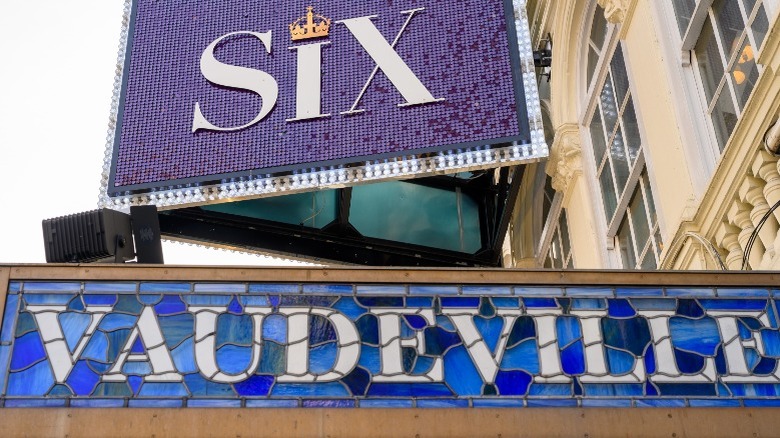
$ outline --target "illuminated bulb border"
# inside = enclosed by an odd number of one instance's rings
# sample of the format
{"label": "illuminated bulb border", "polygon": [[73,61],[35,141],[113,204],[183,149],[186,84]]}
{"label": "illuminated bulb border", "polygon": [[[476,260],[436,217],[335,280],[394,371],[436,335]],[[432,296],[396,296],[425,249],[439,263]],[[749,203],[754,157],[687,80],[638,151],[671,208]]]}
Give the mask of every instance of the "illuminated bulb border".
{"label": "illuminated bulb border", "polygon": [[379,161],[368,161],[361,165],[321,168],[287,175],[244,178],[237,181],[186,188],[162,189],[154,192],[112,197],[107,192],[124,70],[124,64],[127,47],[132,0],[125,0],[115,79],[113,90],[111,116],[109,121],[98,206],[121,210],[125,210],[134,205],[155,205],[160,209],[167,209],[273,196],[288,193],[340,188],[368,182],[412,178],[493,168],[537,161],[548,156],[548,147],[545,143],[542,122],[542,118],[526,9],[526,0],[513,0],[514,14],[531,139],[531,144],[515,144],[502,148],[480,147],[441,152],[435,155],[422,158],[414,155]]}

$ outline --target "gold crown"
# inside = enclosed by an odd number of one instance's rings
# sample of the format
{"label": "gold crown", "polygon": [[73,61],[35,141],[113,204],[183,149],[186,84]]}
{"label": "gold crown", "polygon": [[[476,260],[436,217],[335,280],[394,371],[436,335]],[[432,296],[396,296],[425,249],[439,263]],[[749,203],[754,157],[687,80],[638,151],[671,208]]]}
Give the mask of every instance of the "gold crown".
{"label": "gold crown", "polygon": [[313,6],[308,6],[306,16],[300,18],[289,25],[292,40],[294,41],[328,36],[331,20],[319,14],[315,15]]}

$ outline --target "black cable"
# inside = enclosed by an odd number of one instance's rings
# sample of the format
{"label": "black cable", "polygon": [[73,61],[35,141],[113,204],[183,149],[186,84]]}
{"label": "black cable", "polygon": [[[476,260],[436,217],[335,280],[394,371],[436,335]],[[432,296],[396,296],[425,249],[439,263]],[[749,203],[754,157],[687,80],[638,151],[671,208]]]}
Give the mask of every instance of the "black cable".
{"label": "black cable", "polygon": [[780,200],[778,200],[764,215],[755,227],[748,240],[746,244],[745,249],[743,256],[741,270],[745,270],[747,266],[750,253],[760,230],[768,219],[773,213],[776,209],[780,207]]}

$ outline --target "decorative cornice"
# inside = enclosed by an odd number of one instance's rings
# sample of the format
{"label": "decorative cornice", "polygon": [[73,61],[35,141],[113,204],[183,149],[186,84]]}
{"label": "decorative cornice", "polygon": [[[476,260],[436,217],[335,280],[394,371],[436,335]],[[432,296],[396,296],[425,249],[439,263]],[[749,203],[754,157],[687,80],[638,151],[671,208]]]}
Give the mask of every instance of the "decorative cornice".
{"label": "decorative cornice", "polygon": [[615,24],[622,23],[626,18],[629,8],[631,2],[628,0],[598,0],[598,4],[605,10],[605,17],[609,23]]}
{"label": "decorative cornice", "polygon": [[547,172],[552,178],[552,185],[555,190],[567,194],[573,180],[582,172],[581,153],[579,126],[576,124],[566,124],[561,126],[557,129],[550,153],[550,158],[547,167]]}

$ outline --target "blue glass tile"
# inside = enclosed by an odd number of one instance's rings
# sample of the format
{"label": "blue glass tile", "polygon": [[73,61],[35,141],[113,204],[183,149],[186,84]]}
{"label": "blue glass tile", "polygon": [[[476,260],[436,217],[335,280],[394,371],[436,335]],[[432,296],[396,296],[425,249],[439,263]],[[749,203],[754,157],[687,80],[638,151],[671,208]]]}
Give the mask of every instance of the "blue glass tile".
{"label": "blue glass tile", "polygon": [[67,310],[72,311],[78,311],[82,312],[85,310],[85,306],[82,299],[80,295],[77,295],[68,303]]}
{"label": "blue glass tile", "polygon": [[11,347],[7,345],[2,345],[4,346],[0,346],[0,371],[0,389],[0,393],[5,387],[6,378],[8,374],[6,370],[8,370],[8,361],[10,357]]}
{"label": "blue glass tile", "polygon": [[405,286],[401,285],[358,285],[356,294],[360,295],[365,294],[381,294],[404,295],[406,294],[406,290]]}
{"label": "blue glass tile", "polygon": [[312,315],[309,319],[309,343],[312,345],[317,345],[324,342],[335,341],[337,338],[334,328],[327,318],[319,315]]}
{"label": "blue glass tile", "polygon": [[130,389],[127,383],[121,382],[109,382],[105,383],[100,383],[95,390],[91,396],[117,397],[129,397],[133,395],[133,393]]}
{"label": "blue glass tile", "polygon": [[482,378],[472,361],[472,360],[465,347],[459,346],[451,349],[444,355],[444,365],[445,379],[455,393],[460,396],[475,395],[481,395],[483,382]]}
{"label": "blue glass tile", "polygon": [[404,297],[379,296],[369,297],[362,297],[356,297],[356,299],[358,304],[365,307],[404,307]]}
{"label": "blue glass tile", "polygon": [[568,374],[573,375],[581,374],[585,372],[584,354],[584,350],[581,339],[560,350],[560,354],[561,362],[563,371]]}
{"label": "blue glass tile", "polygon": [[185,304],[179,296],[175,295],[165,295],[159,303],[155,306],[154,310],[156,314],[162,316],[167,315],[171,315],[184,312],[187,310]]}
{"label": "blue glass tile", "polygon": [[451,319],[445,315],[437,314],[436,317],[436,322],[435,326],[439,327],[440,329],[445,330],[451,332],[455,332],[457,331]]}
{"label": "blue glass tile", "polygon": [[138,295],[138,300],[144,305],[149,306],[153,306],[157,304],[162,300],[163,296],[162,294],[153,294],[143,293]]}
{"label": "blue glass tile", "polygon": [[415,307],[429,308],[433,306],[433,298],[429,297],[406,297],[406,306],[410,308]]}
{"label": "blue glass tile", "polygon": [[776,397],[780,395],[780,385],[770,384],[742,384],[730,383],[728,386],[734,396],[745,397]]}
{"label": "blue glass tile", "polygon": [[[368,396],[378,396],[382,397],[386,396],[395,397],[434,397],[451,396],[455,395],[443,384],[433,383],[413,383],[409,384],[403,383],[372,383],[368,392]],[[481,392],[477,390],[477,395]]]}
{"label": "blue glass tile", "polygon": [[122,372],[126,375],[136,375],[143,376],[148,375],[152,373],[152,369],[151,364],[147,361],[129,361],[124,364],[122,368]]}
{"label": "blue glass tile", "polygon": [[227,306],[232,299],[232,295],[185,295],[184,300],[187,304],[195,306]]}
{"label": "blue glass tile", "polygon": [[371,381],[371,376],[368,371],[358,366],[353,369],[348,375],[341,379],[343,383],[347,385],[353,396],[364,396]]}
{"label": "blue glass tile", "polygon": [[46,357],[45,349],[38,333],[36,332],[31,332],[15,340],[12,357],[10,365],[10,370],[20,370],[26,368],[35,363],[42,360]]}
{"label": "blue glass tile", "polygon": [[75,408],[120,408],[124,406],[124,399],[72,399],[70,403],[70,407]]}
{"label": "blue glass tile", "polygon": [[632,406],[632,400],[628,399],[582,399],[582,407],[610,408],[624,408]]}
{"label": "blue glass tile", "polygon": [[717,347],[721,340],[717,324],[714,318],[707,317],[699,319],[690,319],[682,317],[671,317],[669,323],[672,342],[675,347],[689,351],[709,356],[714,355]]}
{"label": "blue glass tile", "polygon": [[524,305],[528,308],[551,308],[558,309],[558,304],[554,298],[522,298]]}
{"label": "blue glass tile", "polygon": [[677,309],[677,301],[670,299],[637,298],[635,298],[630,300],[631,303],[636,310],[642,310],[673,311]]}
{"label": "blue glass tile", "polygon": [[409,325],[412,328],[416,330],[420,330],[428,326],[427,320],[423,317],[419,315],[404,315],[403,318]]}
{"label": "blue glass tile", "polygon": [[84,334],[91,323],[92,317],[91,315],[85,313],[65,312],[58,315],[58,319],[66,340],[66,342],[71,352],[73,352]]}
{"label": "blue glass tile", "polygon": [[602,299],[588,299],[576,298],[572,300],[571,310],[601,310],[607,308],[606,300]]}
{"label": "blue glass tile", "polygon": [[145,382],[140,389],[139,396],[144,397],[180,397],[187,396],[188,393],[183,383],[167,383]]}
{"label": "blue glass tile", "polygon": [[194,292],[199,293],[245,293],[247,289],[247,285],[243,283],[194,283]]}
{"label": "blue glass tile", "polygon": [[234,296],[233,298],[228,305],[227,310],[230,314],[231,313],[238,315],[242,314],[244,311],[243,307],[241,303],[239,303],[238,299]]}
{"label": "blue glass tile", "polygon": [[741,404],[739,400],[710,399],[689,399],[688,402],[690,407],[741,407]]}
{"label": "blue glass tile", "polygon": [[651,341],[651,335],[649,325],[646,319],[642,318],[616,319],[610,318],[601,318],[602,335],[606,345],[619,349],[626,350],[637,356],[641,356],[645,351],[648,345]]}
{"label": "blue glass tile", "polygon": [[465,408],[469,407],[469,399],[417,399],[417,408]]}
{"label": "blue glass tile", "polygon": [[500,395],[505,396],[517,396],[526,395],[533,378],[531,374],[521,371],[499,371],[497,374],[495,384],[499,391]]}
{"label": "blue glass tile", "polygon": [[70,388],[63,384],[57,384],[48,392],[47,396],[52,397],[69,397],[74,395],[74,392]]}
{"label": "blue glass tile", "polygon": [[21,283],[19,282],[13,281],[9,283],[8,293],[11,294],[16,294],[20,292],[21,290]]}
{"label": "blue glass tile", "polygon": [[700,318],[705,315],[705,311],[697,301],[693,299],[679,299],[678,301],[677,314],[680,316],[684,316],[692,318]]}
{"label": "blue glass tile", "polygon": [[196,408],[241,408],[241,400],[219,399],[211,399],[203,400],[195,399],[191,399],[187,401],[187,407]]}
{"label": "blue glass tile", "polygon": [[524,403],[523,399],[505,398],[476,398],[472,400],[472,406],[475,408],[519,408],[524,407]]}
{"label": "blue glass tile", "polygon": [[655,385],[659,388],[661,396],[713,396],[717,395],[716,389],[714,384],[685,384],[675,383],[671,384],[663,383],[659,383]]}
{"label": "blue glass tile", "polygon": [[44,361],[22,371],[9,373],[8,380],[8,384],[6,394],[10,396],[43,396],[50,390],[54,383],[54,378],[48,361]]}
{"label": "blue glass tile", "polygon": [[409,293],[413,295],[458,295],[460,289],[456,286],[444,285],[409,285]]}
{"label": "blue glass tile", "polygon": [[702,299],[698,301],[704,309],[711,310],[733,310],[737,311],[744,310],[751,310],[760,311],[766,309],[768,302],[767,300],[741,299]]}
{"label": "blue glass tile", "polygon": [[539,359],[537,343],[535,339],[529,339],[511,348],[508,348],[505,352],[500,365],[502,369],[521,369],[535,374],[539,372]]}
{"label": "blue glass tile", "polygon": [[627,297],[663,297],[663,290],[659,288],[649,287],[620,287],[616,289],[616,296],[620,298]]}
{"label": "blue glass tile", "polygon": [[302,400],[302,407],[307,408],[354,408],[356,404],[355,400],[349,399],[321,400],[319,399],[312,400]]}
{"label": "blue glass tile", "polygon": [[359,365],[367,370],[372,374],[376,374],[381,372],[381,361],[380,357],[379,348],[370,346],[363,344],[361,347],[361,353],[359,359]]}
{"label": "blue glass tile", "polygon": [[298,400],[278,400],[256,399],[247,399],[245,406],[248,408],[298,408]]}
{"label": "blue glass tile", "polygon": [[265,318],[263,322],[263,339],[277,342],[281,344],[286,343],[287,337],[287,318],[281,315],[274,314]]}
{"label": "blue glass tile", "polygon": [[743,403],[745,407],[780,407],[780,399],[752,399],[746,398],[748,399],[743,399]]}
{"label": "blue glass tile", "polygon": [[605,349],[607,365],[610,373],[614,375],[618,375],[625,374],[633,370],[637,360],[637,358],[631,354],[623,351],[607,347]]}
{"label": "blue glass tile", "polygon": [[[16,331],[15,336],[19,337],[27,333],[37,330],[37,324],[34,319],[31,313],[27,312],[23,312],[17,315]],[[11,320],[14,318],[12,316]],[[13,338],[13,332],[12,335]]]}
{"label": "blue glass tile", "polygon": [[130,399],[128,402],[128,407],[133,408],[179,408],[183,406],[183,401],[180,399]]}
{"label": "blue glass tile", "polygon": [[158,317],[159,324],[168,348],[174,348],[180,344],[185,339],[194,333],[194,316],[188,313],[171,316],[162,316]]}
{"label": "blue glass tile", "polygon": [[583,384],[585,395],[589,397],[638,397],[644,395],[644,385],[640,383],[636,384],[624,383],[620,383],[616,384]]}
{"label": "blue glass tile", "polygon": [[490,299],[495,307],[500,308],[518,309],[521,308],[521,305],[518,298],[493,297],[490,298]]}
{"label": "blue glass tile", "polygon": [[442,308],[478,308],[480,304],[480,298],[476,297],[441,297],[440,299]]}
{"label": "blue glass tile", "polygon": [[217,317],[216,332],[216,347],[218,348],[227,343],[230,343],[242,346],[250,346],[253,341],[254,322],[252,316],[248,315],[221,314]]}
{"label": "blue glass tile", "polygon": [[42,293],[57,292],[61,293],[70,292],[81,292],[81,283],[77,282],[25,282],[23,288],[24,293]]}
{"label": "blue glass tile", "polygon": [[516,286],[512,289],[515,295],[526,296],[541,296],[548,297],[563,296],[564,294],[562,288],[540,287],[526,287]]}
{"label": "blue glass tile", "polygon": [[218,348],[216,352],[216,360],[219,367],[225,373],[234,375],[246,371],[251,363],[252,357],[252,347],[240,346],[228,344]]}
{"label": "blue glass tile", "polygon": [[769,291],[764,288],[717,288],[717,295],[720,297],[750,297],[769,298]]}
{"label": "blue glass tile", "polygon": [[87,293],[136,293],[137,284],[134,282],[86,282],[84,285],[84,291]]}
{"label": "blue glass tile", "polygon": [[715,297],[715,291],[711,288],[668,288],[665,290],[667,296],[672,297],[709,297],[707,296]]}
{"label": "blue glass tile", "polygon": [[10,342],[14,336],[14,328],[16,317],[18,313],[19,295],[8,295],[6,299],[6,304],[2,324],[2,329],[0,329],[0,341],[5,342]]}
{"label": "blue glass tile", "polygon": [[612,298],[614,295],[614,291],[610,288],[586,287],[579,288],[575,287],[566,287],[565,290],[565,295],[572,297],[597,297]]}
{"label": "blue glass tile", "polygon": [[262,343],[262,350],[260,363],[258,368],[258,372],[279,375],[283,374],[286,366],[286,349],[281,345],[271,341],[267,341]]}
{"label": "blue glass tile", "polygon": [[106,333],[106,335],[108,338],[109,347],[107,352],[109,361],[114,361],[118,357],[119,353],[126,343],[128,341],[131,330],[129,329],[119,329]]}
{"label": "blue glass tile", "polygon": [[136,315],[140,315],[140,313],[143,309],[143,305],[140,303],[135,295],[119,295],[118,298],[117,303],[114,307],[114,312],[122,312]]}
{"label": "blue glass tile", "polygon": [[534,396],[548,396],[552,397],[559,396],[563,396],[570,397],[572,394],[572,386],[569,384],[559,384],[537,383],[533,383],[529,389],[529,395]]}
{"label": "blue glass tile", "polygon": [[528,399],[527,404],[528,407],[577,407],[579,402],[575,399]]}
{"label": "blue glass tile", "polygon": [[571,316],[559,316],[556,321],[556,326],[558,337],[558,342],[561,347],[565,347],[574,341],[582,337],[580,322],[579,318]]}
{"label": "blue glass tile", "polygon": [[635,316],[636,312],[627,299],[610,299],[607,300],[608,308],[608,316],[615,318],[626,318]]}
{"label": "blue glass tile", "polygon": [[141,282],[139,288],[140,292],[174,293],[188,293],[192,291],[192,285],[189,283],[165,282]]}
{"label": "blue glass tile", "polygon": [[324,374],[332,369],[336,361],[339,349],[335,342],[329,342],[310,349],[309,360],[309,372],[316,374]]}
{"label": "blue glass tile", "polygon": [[143,344],[140,336],[135,339],[135,340],[131,348],[131,353],[136,354],[144,354],[145,352],[145,348]]}
{"label": "blue glass tile", "polygon": [[6,399],[5,404],[5,408],[50,408],[65,407],[67,402],[65,399]]}
{"label": "blue glass tile", "polygon": [[682,399],[663,399],[646,398],[642,399],[635,399],[635,407],[658,407],[671,408],[686,407],[686,402]]}
{"label": "blue glass tile", "polygon": [[194,397],[220,397],[235,398],[236,393],[231,385],[207,380],[199,374],[194,373],[183,376],[187,388]]}
{"label": "blue glass tile", "polygon": [[522,316],[517,318],[508,337],[507,346],[510,348],[523,340],[536,337],[536,330],[533,318],[529,316]]}
{"label": "blue glass tile", "polygon": [[414,401],[410,399],[361,399],[359,406],[362,408],[410,408],[414,407]]}
{"label": "blue glass tile", "polygon": [[66,382],[73,390],[75,394],[81,396],[90,395],[100,380],[99,376],[87,366],[86,362],[82,360],[77,362],[70,373]]}
{"label": "blue glass tile", "polygon": [[353,286],[348,284],[303,284],[303,293],[322,294],[322,293],[329,294],[353,294]]}
{"label": "blue glass tile", "polygon": [[279,306],[293,306],[298,307],[302,306],[325,307],[331,307],[339,298],[335,296],[299,295],[281,295],[279,298]]}
{"label": "blue glass tile", "polygon": [[104,317],[100,322],[98,328],[105,331],[111,331],[122,328],[133,328],[138,320],[138,316],[119,313],[110,313]]}
{"label": "blue glass tile", "polygon": [[780,332],[773,330],[761,330],[760,333],[761,340],[763,341],[766,356],[775,357],[780,357]]}
{"label": "blue glass tile", "polygon": [[345,386],[338,382],[331,382],[327,383],[278,383],[272,388],[271,396],[288,397],[312,397],[316,396],[333,397],[350,397],[351,395]]}
{"label": "blue glass tile", "polygon": [[25,294],[24,297],[25,302],[29,305],[67,305],[74,297],[74,295],[65,293],[43,293],[41,294]]}
{"label": "blue glass tile", "polygon": [[510,295],[512,292],[509,286],[462,286],[461,290],[464,295],[482,295],[486,296],[505,295]]}
{"label": "blue glass tile", "polygon": [[84,295],[83,297],[84,303],[88,306],[114,306],[117,301],[117,296],[112,294],[93,294],[91,295]]}
{"label": "blue glass tile", "polygon": [[430,371],[434,363],[435,358],[426,356],[419,356],[418,354],[413,370],[412,368],[411,374],[416,375],[424,374]]}
{"label": "blue glass tile", "polygon": [[281,284],[259,283],[254,283],[249,285],[249,293],[264,293],[279,294],[300,293],[301,289],[299,284],[287,283],[289,284]]}

